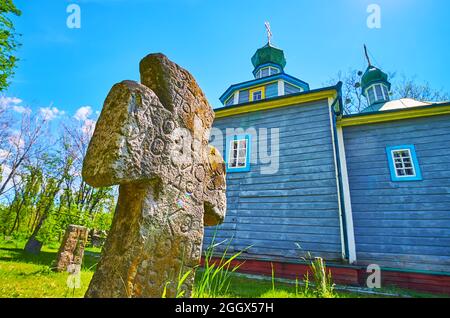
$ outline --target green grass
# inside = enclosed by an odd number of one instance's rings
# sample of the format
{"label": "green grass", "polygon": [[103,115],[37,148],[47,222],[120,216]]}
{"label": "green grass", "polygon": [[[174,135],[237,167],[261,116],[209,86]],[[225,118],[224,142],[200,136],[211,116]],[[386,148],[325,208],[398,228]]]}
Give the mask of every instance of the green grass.
{"label": "green grass", "polygon": [[[51,269],[52,264],[56,257],[57,246],[44,246],[39,255],[30,255],[23,251],[24,242],[0,241],[0,298],[62,298],[83,297],[95,270],[95,266],[99,259],[100,252],[99,248],[87,248],[84,258],[81,275],[81,286],[77,289],[71,289],[67,287],[68,273],[54,273]],[[307,298],[314,297],[313,293],[305,293],[302,286],[298,287],[292,284],[276,281],[246,278],[241,275],[232,274],[229,287],[224,295],[218,295],[218,297],[229,298]],[[348,298],[375,297],[377,296],[345,292],[335,291],[334,298]],[[406,292],[396,289],[385,289],[384,292],[392,292],[407,295],[413,297],[428,297],[432,295]],[[201,281],[202,270],[198,270],[196,277],[196,287]]]}
{"label": "green grass", "polygon": [[[67,286],[68,273],[56,273],[51,270],[52,263],[56,258],[57,249],[53,246],[44,246],[40,254],[36,255],[27,254],[23,250],[25,242],[18,242],[11,241],[0,243],[0,297],[3,298],[19,297],[24,298],[44,298],[83,297],[86,290],[93,275],[93,269],[98,261],[98,257],[91,256],[90,253],[85,254],[81,275],[81,285],[79,289],[69,289]],[[88,249],[88,251],[97,254],[99,249]]]}
{"label": "green grass", "polygon": [[[236,275],[232,278],[229,293],[225,296],[232,298],[314,298],[315,296],[311,293],[305,293],[302,286],[296,288],[295,284],[291,284],[274,281],[275,289],[273,289],[273,282],[269,280],[251,279],[243,277],[240,275]],[[336,292],[333,298],[364,298],[369,296],[362,294],[343,292]]]}

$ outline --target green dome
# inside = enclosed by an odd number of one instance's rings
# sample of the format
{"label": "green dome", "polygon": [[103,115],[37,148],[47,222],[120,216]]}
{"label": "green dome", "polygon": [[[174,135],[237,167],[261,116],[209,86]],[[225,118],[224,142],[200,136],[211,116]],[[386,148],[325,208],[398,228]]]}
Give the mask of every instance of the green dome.
{"label": "green dome", "polygon": [[280,49],[274,47],[269,44],[257,50],[251,60],[255,69],[261,65],[271,63],[279,65],[283,70],[286,64],[286,60],[284,55],[284,51]]}
{"label": "green dome", "polygon": [[374,66],[369,65],[361,80],[361,86],[363,94],[364,94],[366,89],[371,85],[377,83],[383,83],[387,85],[389,89],[391,88],[391,84],[388,80],[388,75],[378,68]]}

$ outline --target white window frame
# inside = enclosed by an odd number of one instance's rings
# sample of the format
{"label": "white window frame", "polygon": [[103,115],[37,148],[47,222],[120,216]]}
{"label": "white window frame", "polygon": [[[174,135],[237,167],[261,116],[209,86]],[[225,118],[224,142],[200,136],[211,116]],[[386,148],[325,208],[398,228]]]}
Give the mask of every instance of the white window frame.
{"label": "white window frame", "polygon": [[[228,166],[229,169],[246,169],[248,165],[247,158],[248,160],[248,151],[249,147],[247,138],[241,138],[239,139],[234,139],[230,141],[230,143]],[[246,149],[243,157],[239,156],[242,149]],[[233,147],[237,144],[236,154],[237,154],[236,158],[234,157],[234,153],[235,147]],[[244,165],[242,166],[238,164],[242,161],[240,161],[240,159],[244,159]],[[237,165],[233,166],[232,164],[235,159]],[[245,148],[243,146],[242,148],[242,143],[245,143]]]}
{"label": "white window frame", "polygon": [[263,78],[262,73],[262,71],[267,69],[269,74],[263,77],[268,77],[272,75],[279,74],[280,72],[280,70],[276,68],[271,66],[266,66],[268,67],[264,67],[259,70],[258,71],[256,74],[256,78],[258,79]]}
{"label": "white window frame", "polygon": [[[411,152],[411,149],[407,148],[403,148],[405,149],[399,149],[391,150],[391,156],[393,161],[395,174],[397,178],[407,178],[416,177],[417,175],[414,162],[414,159]],[[408,153],[408,157],[403,157],[397,158],[395,157],[395,153],[399,153],[397,152],[406,152]],[[403,170],[406,174],[406,170],[411,170],[413,171],[413,175],[400,175],[398,171]],[[410,163],[411,167],[406,168],[404,160],[405,158],[409,158]],[[397,168],[397,160],[399,159],[401,160],[400,164],[402,165],[402,168]]]}
{"label": "white window frame", "polygon": [[270,74],[269,76],[273,75],[278,74],[280,73],[279,69],[278,69],[274,67],[269,67],[269,74]]}
{"label": "white window frame", "polygon": [[[371,104],[378,102],[379,102],[383,99],[384,101],[388,101],[389,100],[389,96],[385,94],[387,92],[389,95],[389,92],[386,86],[380,83],[378,83],[370,86],[366,91],[366,95],[370,105]],[[370,99],[370,95],[369,91],[372,91],[373,93],[374,99],[372,102]],[[376,89],[378,87],[380,87],[382,96],[378,95]],[[385,86],[386,88],[386,92],[385,91]]]}

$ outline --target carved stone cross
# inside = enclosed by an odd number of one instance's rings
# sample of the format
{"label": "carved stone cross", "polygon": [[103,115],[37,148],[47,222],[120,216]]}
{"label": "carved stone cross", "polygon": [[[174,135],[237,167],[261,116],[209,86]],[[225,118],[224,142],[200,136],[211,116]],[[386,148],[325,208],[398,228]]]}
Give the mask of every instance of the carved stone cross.
{"label": "carved stone cross", "polygon": [[[168,297],[176,297],[178,278],[199,264],[201,256],[204,226],[213,226],[222,222],[226,213],[225,180],[225,165],[219,152],[208,144],[210,131],[214,118],[214,112],[191,74],[161,54],[151,54],[140,62],[141,84],[128,80],[115,85],[106,99],[83,164],[83,178],[89,184],[95,187],[119,185],[119,197],[111,229],[104,247],[101,258],[85,297],[161,297],[165,288]],[[193,272],[183,284],[186,298],[191,295],[194,277]]]}

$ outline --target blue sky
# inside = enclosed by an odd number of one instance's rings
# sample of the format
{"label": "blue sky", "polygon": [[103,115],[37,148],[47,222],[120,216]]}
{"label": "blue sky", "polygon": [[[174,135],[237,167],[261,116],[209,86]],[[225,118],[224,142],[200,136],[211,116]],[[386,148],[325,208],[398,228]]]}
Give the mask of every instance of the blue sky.
{"label": "blue sky", "polygon": [[[37,1],[15,0],[16,5],[24,12],[15,22],[23,45],[18,54],[21,59],[12,85],[5,95],[23,100],[22,104],[35,109],[52,106],[72,116],[81,106],[89,106],[99,111],[112,84],[126,79],[139,80],[138,67],[140,59],[151,52],[163,52],[194,75],[214,107],[220,106],[219,97],[229,85],[252,79],[252,66],[250,60],[255,50],[266,43],[264,21],[270,21],[274,36],[273,43],[284,50],[287,58],[286,72],[310,83],[311,88],[319,88],[339,71],[351,68],[365,69],[365,64],[362,47],[365,42],[374,58],[373,63],[387,71],[416,77],[420,81],[428,81],[433,87],[450,92],[449,62],[450,42],[450,0],[317,0],[313,1],[293,0],[276,1],[230,0],[225,1],[199,0],[41,0]],[[368,29],[366,21],[368,4],[380,4],[382,29]],[[68,29],[66,8],[71,2],[81,6],[81,29]]]}

